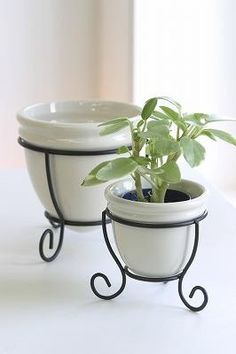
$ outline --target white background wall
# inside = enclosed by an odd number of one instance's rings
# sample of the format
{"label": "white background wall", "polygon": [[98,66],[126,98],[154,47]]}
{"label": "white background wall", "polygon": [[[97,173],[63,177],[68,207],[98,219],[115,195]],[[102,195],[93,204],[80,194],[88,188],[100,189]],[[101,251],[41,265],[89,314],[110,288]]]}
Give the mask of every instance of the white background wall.
{"label": "white background wall", "polygon": [[120,100],[129,100],[131,96],[131,80],[128,86],[126,80],[132,64],[132,47],[129,47],[132,30],[129,25],[132,14],[132,0],[0,0],[0,167],[7,167],[20,166],[24,164],[23,149],[17,145],[17,125],[15,117],[16,111],[26,105],[37,102],[55,100],[104,98]]}
{"label": "white background wall", "polygon": [[[187,110],[207,111],[236,117],[235,93],[236,89],[236,27],[235,22],[236,4],[235,0],[134,0],[134,15],[133,13],[133,0],[0,0],[0,168],[19,166],[24,165],[23,149],[17,145],[17,126],[15,114],[18,109],[29,104],[42,101],[70,99],[87,99],[98,98],[131,101],[133,87],[133,101],[141,106],[147,97],[158,95],[170,95],[180,101]],[[225,190],[236,194],[235,168],[236,162],[236,151],[224,143],[215,145],[208,144],[208,157],[202,169],[207,176]],[[236,125],[228,124],[228,129],[236,135]],[[133,15],[134,17],[134,53],[133,50]]]}
{"label": "white background wall", "polygon": [[[134,57],[135,61],[134,72],[134,100],[141,105],[147,98],[158,95],[166,95],[175,98],[188,110],[204,111],[236,117],[236,23],[235,19],[236,9],[236,2],[232,0],[149,0],[135,0],[134,19],[135,46]],[[207,158],[201,169],[207,177],[227,192],[236,196],[236,151],[235,147],[220,143],[207,143]],[[224,126],[217,127],[227,129],[236,136],[236,123],[229,123]]]}

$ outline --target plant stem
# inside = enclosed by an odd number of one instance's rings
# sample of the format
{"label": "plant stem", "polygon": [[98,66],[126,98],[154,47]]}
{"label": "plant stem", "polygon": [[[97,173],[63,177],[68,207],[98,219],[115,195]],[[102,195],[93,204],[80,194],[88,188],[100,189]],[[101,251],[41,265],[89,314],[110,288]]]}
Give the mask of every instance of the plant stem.
{"label": "plant stem", "polygon": [[138,201],[143,202],[145,202],[145,200],[142,189],[141,178],[140,174],[137,172],[135,172],[134,175],[135,185],[137,196]]}
{"label": "plant stem", "polygon": [[[153,183],[152,185],[152,189],[151,202],[158,202],[158,182],[157,177],[153,176],[154,177],[151,177]],[[158,168],[158,160],[156,158],[152,158],[151,165],[151,169]]]}
{"label": "plant stem", "polygon": [[152,189],[151,202],[158,202],[159,201],[158,192],[157,188],[152,186]]}
{"label": "plant stem", "polygon": [[159,189],[159,195],[158,202],[163,203],[164,203],[165,199],[165,195],[168,188],[168,184],[166,183],[162,183],[162,184]]}
{"label": "plant stem", "polygon": [[141,175],[143,178],[144,179],[150,184],[150,187],[151,185],[154,189],[155,186],[151,178],[147,177],[144,173],[144,175],[141,174]]}
{"label": "plant stem", "polygon": [[181,156],[181,152],[178,152],[174,154],[171,156],[170,154],[168,157],[167,162],[171,161],[175,161],[176,162],[179,158]]}
{"label": "plant stem", "polygon": [[180,135],[180,131],[179,127],[177,127],[176,139],[178,142]]}
{"label": "plant stem", "polygon": [[[141,177],[139,173],[137,172],[135,172],[134,175],[135,185],[137,196],[138,201],[143,202],[145,202],[145,200],[142,189]],[[133,156],[135,157],[139,157],[140,149],[140,141],[138,137],[133,134],[133,148],[132,146],[133,152]]]}

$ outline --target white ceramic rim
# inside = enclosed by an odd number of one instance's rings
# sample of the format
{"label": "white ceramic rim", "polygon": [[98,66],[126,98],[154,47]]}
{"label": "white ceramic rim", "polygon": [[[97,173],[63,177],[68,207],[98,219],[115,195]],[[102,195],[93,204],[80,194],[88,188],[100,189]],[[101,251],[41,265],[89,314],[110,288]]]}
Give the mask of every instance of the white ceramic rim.
{"label": "white ceramic rim", "polygon": [[116,215],[127,220],[131,220],[139,222],[151,223],[156,222],[171,222],[186,221],[199,216],[203,213],[206,208],[206,201],[208,197],[208,191],[205,187],[198,183],[187,179],[182,179],[180,183],[171,185],[168,187],[188,193],[186,189],[180,187],[187,186],[195,188],[200,191],[196,196],[188,200],[179,202],[163,203],[136,202],[121,198],[118,194],[119,189],[122,189],[127,192],[134,189],[134,181],[130,179],[123,179],[108,186],[105,190],[105,196],[109,210]]}
{"label": "white ceramic rim", "polygon": [[[80,101],[63,101],[44,103],[40,103],[25,107],[17,113],[17,118],[20,124],[19,129],[19,136],[31,144],[41,147],[63,150],[86,151],[103,151],[114,150],[123,145],[131,145],[131,138],[130,131],[128,127],[108,135],[102,136],[99,134],[100,130],[99,123],[120,117],[126,116],[132,121],[137,120],[141,112],[141,108],[130,103],[112,101],[92,100],[84,100]],[[53,113],[58,113],[58,116],[53,117]],[[75,115],[77,121],[70,115]],[[69,121],[65,122],[66,118]]]}
{"label": "white ceramic rim", "polygon": [[[108,186],[106,188],[104,193],[107,201],[111,202],[113,201],[117,203],[120,203],[125,204],[131,206],[135,203],[136,204],[142,204],[149,207],[151,209],[156,209],[156,205],[162,205],[163,208],[168,208],[172,206],[176,206],[176,202],[163,203],[159,203],[139,202],[133,201],[122,198],[114,193],[114,190],[118,183],[122,183],[129,182],[130,184],[131,179],[122,179],[122,180],[114,182]],[[199,196],[195,198],[192,198],[188,200],[177,202],[180,205],[188,205],[192,203],[196,198],[198,198],[198,200],[203,199],[207,196],[209,192],[208,191],[204,186],[197,182],[191,180],[185,179],[181,179],[180,183],[170,185],[170,188],[176,189],[175,188],[176,185],[178,191],[178,185],[181,183],[194,183],[200,189],[202,189],[202,194]],[[130,191],[132,190],[131,188]]]}
{"label": "white ceramic rim", "polygon": [[[52,112],[48,112],[49,114],[53,112],[55,106],[66,105],[77,105],[81,106],[87,104],[92,106],[93,104],[96,105],[102,104],[103,105],[114,105],[126,107],[131,110],[136,110],[135,114],[127,114],[127,118],[134,118],[140,115],[141,111],[140,107],[131,103],[129,103],[118,101],[113,101],[105,100],[107,101],[99,100],[66,100],[62,101],[57,101],[43,102],[37,103],[23,107],[22,109],[17,112],[17,118],[20,123],[34,126],[39,127],[45,127],[70,128],[74,128],[72,129],[86,127],[89,125],[94,125],[97,127],[99,123],[105,122],[107,120],[103,120],[95,122],[69,122],[51,121],[47,121],[30,116],[30,112],[34,109],[46,107],[52,107]],[[62,110],[60,111],[65,113],[67,112]]]}

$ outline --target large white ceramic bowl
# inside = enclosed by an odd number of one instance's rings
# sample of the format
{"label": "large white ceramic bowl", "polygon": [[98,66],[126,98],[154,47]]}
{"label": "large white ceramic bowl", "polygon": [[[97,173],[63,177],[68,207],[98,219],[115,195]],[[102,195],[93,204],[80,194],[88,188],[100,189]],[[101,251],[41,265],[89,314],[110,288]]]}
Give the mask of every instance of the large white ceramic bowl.
{"label": "large white ceramic bowl", "polygon": [[[104,184],[92,187],[81,187],[81,182],[91,169],[103,161],[114,158],[116,149],[123,145],[130,145],[131,139],[128,128],[107,136],[100,136],[98,124],[111,119],[124,116],[134,119],[140,114],[140,108],[134,105],[126,103],[106,101],[66,101],[37,104],[29,106],[18,112],[17,119],[20,124],[19,135],[25,141],[36,146],[53,149],[90,152],[90,156],[74,156],[50,155],[50,161],[53,185],[57,201],[65,219],[70,221],[95,222],[101,220],[101,213],[106,204],[104,196]],[[44,153],[33,151],[25,148],[26,163],[33,186],[44,208],[53,216],[58,217],[51,200],[48,187],[46,175]],[[99,150],[102,154],[96,155]]]}
{"label": "large white ceramic bowl", "polygon": [[[155,278],[167,277],[181,273],[190,257],[193,248],[194,236],[194,225],[172,228],[160,228],[160,229],[130,226],[114,221],[112,221],[114,237],[121,257],[130,270],[139,275],[147,277],[157,277]],[[105,191],[105,196],[108,202],[107,207],[113,215],[129,221],[141,224],[144,223],[152,224],[159,223],[172,223],[188,221],[198,217],[203,214],[206,208],[206,202],[208,194],[207,190],[201,185],[195,182],[188,180],[182,180],[180,183],[170,186],[171,189],[187,193],[191,198],[190,200],[168,203],[154,203],[130,201],[122,198],[125,193],[135,189],[134,182],[130,179],[116,182],[108,186]]]}

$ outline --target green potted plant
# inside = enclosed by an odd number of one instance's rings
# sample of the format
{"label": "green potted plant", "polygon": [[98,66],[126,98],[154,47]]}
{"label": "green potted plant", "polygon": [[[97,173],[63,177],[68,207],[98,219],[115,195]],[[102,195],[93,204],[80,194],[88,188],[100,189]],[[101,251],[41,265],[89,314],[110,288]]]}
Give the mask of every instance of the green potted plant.
{"label": "green potted plant", "polygon": [[[202,113],[195,113],[189,114],[183,113],[181,105],[169,97],[157,97],[147,100],[141,112],[140,119],[133,122],[124,117],[100,124],[101,129],[100,134],[105,135],[128,126],[132,137],[132,150],[124,146],[117,150],[121,156],[116,159],[104,162],[96,166],[83,181],[82,186],[94,185],[129,176],[129,178],[119,180],[108,186],[105,191],[108,212],[112,217],[113,232],[119,253],[127,268],[135,275],[146,278],[168,278],[182,273],[188,263],[194,244],[194,225],[187,225],[183,227],[156,228],[149,225],[163,224],[174,224],[196,219],[203,215],[206,208],[207,190],[201,184],[188,180],[182,179],[178,161],[182,155],[191,167],[197,166],[203,161],[205,154],[205,149],[201,143],[197,141],[199,137],[204,136],[212,140],[221,139],[236,146],[236,139],[226,132],[211,128],[211,123],[217,120],[214,116]],[[117,222],[116,218],[127,221],[126,224]],[[160,104],[165,101],[165,105]]]}

